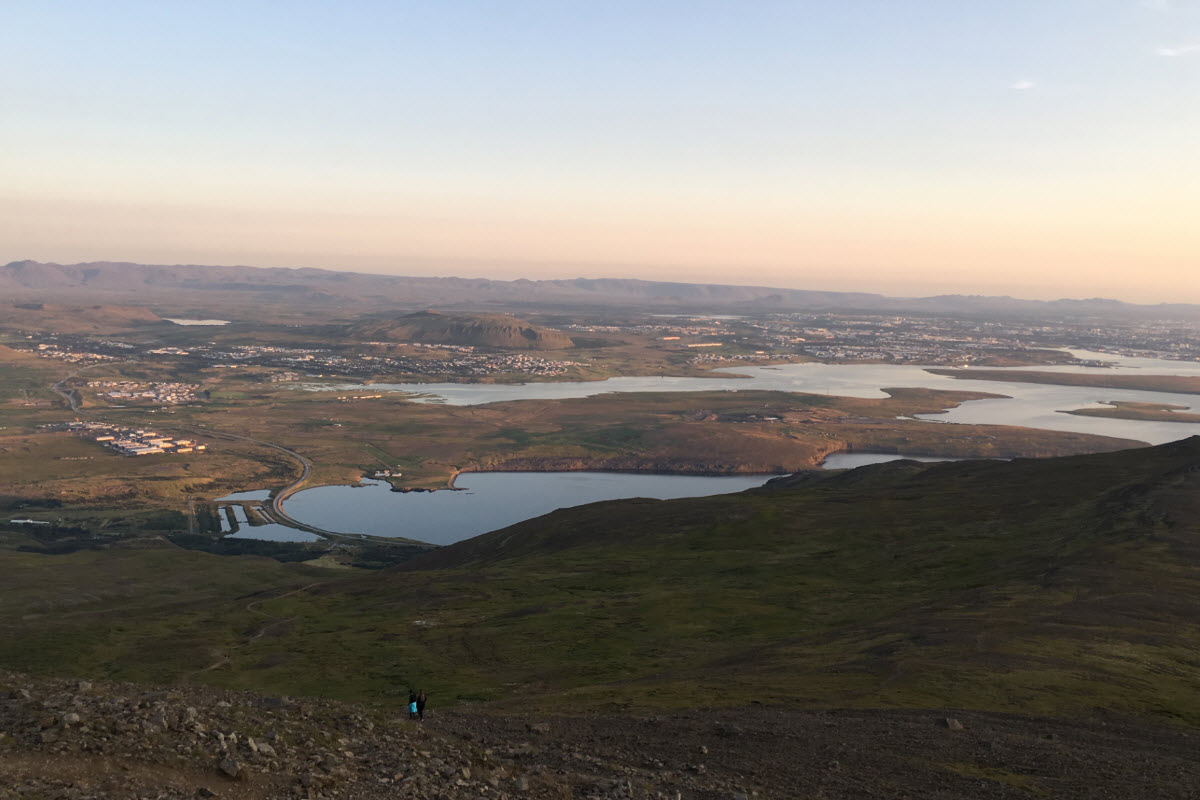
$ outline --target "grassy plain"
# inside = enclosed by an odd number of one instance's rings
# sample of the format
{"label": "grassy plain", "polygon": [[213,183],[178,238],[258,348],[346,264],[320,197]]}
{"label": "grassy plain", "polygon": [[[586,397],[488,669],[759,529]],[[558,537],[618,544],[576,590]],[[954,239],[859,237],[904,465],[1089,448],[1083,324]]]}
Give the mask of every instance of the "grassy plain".
{"label": "grassy plain", "polygon": [[[212,403],[178,408],[169,418],[174,427],[206,433],[235,433],[288,446],[314,461],[314,482],[352,482],[365,471],[386,467],[404,472],[399,482],[406,487],[441,488],[462,470],[596,469],[704,474],[787,472],[815,467],[827,453],[845,449],[963,457],[1056,455],[1132,446],[1127,440],[996,426],[939,426],[899,416],[938,411],[987,394],[910,389],[892,390],[889,398],[872,400],[774,392],[629,393],[559,401],[534,400],[470,406],[412,403],[396,395],[339,403],[333,393],[307,392],[262,385],[240,398],[214,396]],[[126,412],[111,412],[105,417],[116,419]]]}
{"label": "grassy plain", "polygon": [[0,494],[56,497],[66,503],[98,507],[131,509],[148,507],[177,506],[187,495],[217,497],[241,485],[242,481],[283,483],[296,471],[292,462],[284,457],[239,441],[224,442],[209,453],[138,458],[124,457],[103,446],[62,431],[6,434],[0,431]]}
{"label": "grassy plain", "polygon": [[[41,430],[36,425],[72,419],[59,397],[31,406],[19,390],[40,394],[75,368],[11,351],[0,360],[10,401],[0,414],[13,423],[0,430],[0,495],[58,498],[64,505],[48,517],[113,530],[137,523],[135,511],[186,510],[187,498],[211,499],[235,490],[278,489],[299,477],[300,464],[283,453],[244,438],[279,444],[303,455],[314,463],[309,485],[356,482],[362,474],[385,468],[403,473],[394,483],[407,488],[445,488],[460,471],[591,469],[702,474],[781,473],[815,467],[830,451],[851,450],[956,457],[1044,456],[1114,449],[1135,444],[1124,440],[996,426],[937,426],[903,417],[933,412],[990,394],[898,388],[881,400],[772,392],[730,391],[737,379],[715,379],[713,392],[609,394],[575,400],[510,402],[473,406],[413,403],[398,395],[346,402],[336,399],[342,392],[310,392],[265,380],[269,370],[205,368],[197,372],[188,359],[101,363],[71,382],[80,387],[83,417],[196,437],[209,445],[208,453],[130,459],[66,433]],[[107,399],[85,388],[88,380],[197,381],[211,393],[208,401],[166,408]]]}

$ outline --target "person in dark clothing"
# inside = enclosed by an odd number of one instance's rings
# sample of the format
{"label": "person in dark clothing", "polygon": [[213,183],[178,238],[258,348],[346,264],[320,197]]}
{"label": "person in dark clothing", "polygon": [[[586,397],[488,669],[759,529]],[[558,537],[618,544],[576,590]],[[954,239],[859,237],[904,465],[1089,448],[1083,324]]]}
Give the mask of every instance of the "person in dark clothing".
{"label": "person in dark clothing", "polygon": [[411,720],[417,719],[418,700],[417,695],[414,691],[410,690],[409,700],[408,704],[409,718]]}
{"label": "person in dark clothing", "polygon": [[424,711],[427,700],[426,696],[423,690],[419,690],[416,700],[416,706],[418,718],[419,720],[423,721]]}

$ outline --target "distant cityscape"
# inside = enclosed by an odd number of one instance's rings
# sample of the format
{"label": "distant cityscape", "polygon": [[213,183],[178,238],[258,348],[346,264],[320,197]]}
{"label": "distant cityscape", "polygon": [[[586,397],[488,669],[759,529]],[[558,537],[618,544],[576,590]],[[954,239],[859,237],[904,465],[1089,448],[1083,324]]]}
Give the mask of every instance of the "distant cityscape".
{"label": "distant cityscape", "polygon": [[[1191,361],[1200,359],[1200,326],[1193,322],[1116,322],[1101,320],[1037,321],[964,319],[940,316],[827,313],[792,313],[755,316],[687,316],[564,324],[558,329],[583,341],[579,349],[590,352],[588,335],[641,337],[677,364],[692,365],[813,359],[835,363],[867,362],[930,365],[1002,364],[1008,361],[1044,361],[1046,350],[1076,348],[1117,355]],[[385,377],[430,376],[468,380],[490,377],[555,378],[591,365],[589,361],[554,358],[544,354],[489,352],[467,345],[412,343],[350,342],[322,347],[270,345],[219,346],[211,343],[182,347],[138,344],[65,333],[28,333],[17,349],[83,366],[118,360],[170,360],[194,368],[240,369],[253,367],[268,371],[256,378],[266,383],[318,378],[376,379]],[[204,390],[197,383],[96,380],[87,385],[106,399],[172,405],[205,399]]]}
{"label": "distant cityscape", "polygon": [[202,398],[198,384],[172,382],[164,383],[146,383],[130,381],[96,380],[87,382],[87,387],[112,400],[127,400],[148,401],[164,405],[194,402]]}

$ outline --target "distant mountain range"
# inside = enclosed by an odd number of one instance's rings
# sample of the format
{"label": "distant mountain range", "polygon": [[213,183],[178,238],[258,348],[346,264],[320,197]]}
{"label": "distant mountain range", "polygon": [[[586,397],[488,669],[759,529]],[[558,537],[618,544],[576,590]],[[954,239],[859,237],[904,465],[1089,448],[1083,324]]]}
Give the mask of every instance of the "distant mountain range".
{"label": "distant mountain range", "polygon": [[331,270],[183,265],[145,265],[117,262],[95,262],[66,265],[25,260],[0,266],[0,293],[16,301],[132,303],[162,307],[216,308],[265,304],[352,307],[359,309],[481,308],[598,309],[609,306],[670,312],[846,311],[972,314],[986,316],[1200,318],[1200,304],[1139,305],[1101,298],[1040,301],[1008,297],[949,295],[926,297],[890,297],[875,293],[812,291],[764,287],[617,279],[502,280],[378,275]]}

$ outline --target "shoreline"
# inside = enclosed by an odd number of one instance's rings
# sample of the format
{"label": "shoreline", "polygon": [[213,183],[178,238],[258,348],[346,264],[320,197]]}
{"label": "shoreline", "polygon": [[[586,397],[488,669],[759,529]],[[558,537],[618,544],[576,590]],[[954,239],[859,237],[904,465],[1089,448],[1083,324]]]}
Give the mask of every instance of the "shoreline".
{"label": "shoreline", "polygon": [[[794,358],[783,357],[751,362],[729,358],[728,363],[712,363],[691,371],[665,372],[626,372],[604,376],[572,376],[537,379],[531,375],[530,379],[506,378],[466,378],[451,376],[440,377],[416,375],[400,380],[404,376],[380,376],[363,379],[345,375],[344,380],[326,384],[309,381],[297,381],[291,387],[311,391],[352,391],[352,387],[373,388],[390,385],[430,386],[443,385],[466,386],[520,386],[580,383],[599,383],[620,378],[678,378],[727,380],[753,379],[750,375],[719,371],[740,368],[766,368],[802,364],[813,364],[827,366],[907,366],[931,370],[962,370],[960,366],[948,365],[944,362],[894,361],[879,359],[825,360],[799,356]],[[1058,361],[1031,361],[992,366],[979,366],[978,370],[997,369],[1029,369],[1074,365],[1072,360]],[[429,394],[418,389],[410,392],[406,390],[385,390],[397,394],[410,394],[418,398]]]}

